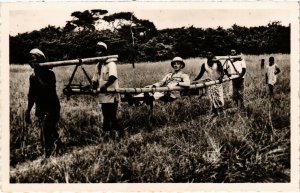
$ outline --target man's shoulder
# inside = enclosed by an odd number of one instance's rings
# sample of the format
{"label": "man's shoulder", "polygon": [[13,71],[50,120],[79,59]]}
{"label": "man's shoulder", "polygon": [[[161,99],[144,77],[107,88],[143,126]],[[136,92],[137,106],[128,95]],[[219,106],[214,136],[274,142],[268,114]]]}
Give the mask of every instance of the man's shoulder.
{"label": "man's shoulder", "polygon": [[29,77],[30,82],[31,81],[35,81],[37,78],[36,74],[34,73],[36,72],[32,72]]}
{"label": "man's shoulder", "polygon": [[245,65],[246,63],[244,59],[242,58],[237,60],[236,60],[232,63],[236,64]]}
{"label": "man's shoulder", "polygon": [[186,72],[182,71],[181,70],[181,74],[184,76],[189,76]]}
{"label": "man's shoulder", "polygon": [[34,72],[30,74],[29,79],[34,79],[35,77],[35,73]]}
{"label": "man's shoulder", "polygon": [[109,58],[104,62],[107,64],[116,64],[117,59],[115,58]]}
{"label": "man's shoulder", "polygon": [[182,77],[189,77],[189,75],[183,71],[179,71],[181,72],[178,72],[178,75]]}
{"label": "man's shoulder", "polygon": [[241,63],[245,60],[240,58],[239,59],[235,59],[234,58],[233,63]]}
{"label": "man's shoulder", "polygon": [[43,69],[40,71],[40,75],[45,78],[50,78],[55,77],[55,75],[53,71],[49,69]]}
{"label": "man's shoulder", "polygon": [[109,61],[111,62],[106,62],[106,66],[111,67],[112,66],[116,66],[116,63],[113,61]]}

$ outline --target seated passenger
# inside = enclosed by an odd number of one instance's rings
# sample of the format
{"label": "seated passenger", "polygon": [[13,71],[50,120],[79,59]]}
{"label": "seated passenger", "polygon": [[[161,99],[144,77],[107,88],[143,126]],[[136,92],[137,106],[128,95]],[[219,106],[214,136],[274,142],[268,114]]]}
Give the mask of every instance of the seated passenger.
{"label": "seated passenger", "polygon": [[[181,57],[176,57],[172,60],[171,65],[174,70],[173,71],[173,72],[168,73],[162,80],[152,85],[146,86],[147,87],[168,87],[172,89],[173,87],[178,86],[186,87],[190,86],[190,80],[189,75],[188,75],[181,70],[185,67],[185,63]],[[153,96],[155,100],[161,100],[166,102],[170,102],[174,100],[178,97],[180,92],[178,91],[169,91],[164,93],[160,92],[154,92]],[[144,92],[140,94],[135,96],[136,97],[144,97]]]}

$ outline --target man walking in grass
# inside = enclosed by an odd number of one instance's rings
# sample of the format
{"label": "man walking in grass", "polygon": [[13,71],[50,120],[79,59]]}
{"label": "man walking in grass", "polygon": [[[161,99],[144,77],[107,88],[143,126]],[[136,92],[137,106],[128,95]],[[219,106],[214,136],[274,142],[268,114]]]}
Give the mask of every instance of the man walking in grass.
{"label": "man walking in grass", "polygon": [[44,62],[46,58],[43,52],[38,49],[32,49],[30,52],[30,57],[29,64],[34,70],[33,74],[30,76],[29,80],[30,82],[28,96],[28,106],[25,115],[25,120],[28,124],[31,123],[30,112],[34,104],[36,105],[36,110],[35,114],[38,118],[40,123],[42,124],[41,133],[41,139],[42,145],[44,149],[44,153],[46,158],[54,153],[58,153],[62,148],[62,144],[56,127],[60,116],[60,105],[58,97],[56,91],[56,80],[55,75],[53,71],[46,68],[40,66],[39,63]]}
{"label": "man walking in grass", "polygon": [[208,93],[210,98],[212,110],[212,114],[213,112],[215,116],[218,116],[219,114],[223,114],[224,99],[223,95],[223,91],[222,80],[224,73],[222,65],[220,61],[216,60],[216,59],[212,52],[207,52],[207,62],[202,64],[200,71],[198,75],[193,81],[197,81],[202,78],[205,73],[207,76],[206,80],[209,81],[214,80],[218,80],[221,82],[218,84],[216,84],[208,87]]}
{"label": "man walking in grass", "polygon": [[[99,93],[98,99],[101,106],[102,113],[103,117],[103,125],[102,130],[107,134],[114,137],[117,134],[113,131],[119,131],[117,120],[117,112],[118,106],[120,99],[120,95],[117,93],[106,93],[108,88],[115,88],[113,89],[119,88],[119,86],[116,63],[114,63],[118,60],[114,58],[110,58],[105,61],[97,64],[95,73],[92,79],[94,89],[95,88],[99,88],[101,93]],[[99,56],[104,56],[108,55],[107,46],[104,42],[98,42],[96,48],[96,54]]]}

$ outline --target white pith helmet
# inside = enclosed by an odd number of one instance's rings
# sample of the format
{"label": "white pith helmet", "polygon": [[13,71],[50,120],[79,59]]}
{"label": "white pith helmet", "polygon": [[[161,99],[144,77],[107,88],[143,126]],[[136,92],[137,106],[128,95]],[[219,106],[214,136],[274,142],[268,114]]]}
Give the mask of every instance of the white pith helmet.
{"label": "white pith helmet", "polygon": [[180,57],[177,57],[173,58],[173,59],[171,63],[172,68],[174,66],[172,65],[176,62],[180,62],[182,66],[181,68],[184,68],[185,66],[185,64],[182,58]]}

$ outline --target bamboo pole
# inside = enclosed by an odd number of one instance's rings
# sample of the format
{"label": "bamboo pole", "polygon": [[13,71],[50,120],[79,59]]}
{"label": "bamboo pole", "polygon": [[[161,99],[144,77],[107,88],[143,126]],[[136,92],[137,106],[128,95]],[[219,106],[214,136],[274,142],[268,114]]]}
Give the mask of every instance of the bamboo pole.
{"label": "bamboo pole", "polygon": [[222,60],[235,59],[241,59],[242,57],[242,55],[238,55],[234,56],[215,56],[217,60]]}
{"label": "bamboo pole", "polygon": [[[40,66],[48,68],[59,67],[63,66],[76,65],[80,64],[80,59],[73,59],[75,60],[70,60],[60,61],[50,62],[40,63]],[[95,57],[91,58],[87,58],[81,59],[82,64],[95,64],[95,63],[100,61],[104,61],[111,58],[116,59],[118,58],[118,55],[108,55],[110,56]]]}
{"label": "bamboo pole", "polygon": [[[95,95],[99,93],[118,93],[122,94],[127,93],[136,93],[134,94],[142,93],[157,92],[176,91],[184,90],[195,89],[211,86],[219,83],[221,81],[217,80],[213,80],[215,81],[210,81],[202,83],[194,84],[193,84],[188,87],[184,87],[176,86],[171,88],[169,87],[161,87],[145,88],[147,87],[141,88],[116,88],[118,89],[108,88],[109,89],[105,92],[100,92],[100,89],[95,90],[91,90],[85,94],[91,94]],[[239,77],[239,75],[234,75],[230,77],[228,77],[223,79],[223,82],[226,82],[235,79]],[[72,88],[71,90],[73,94],[82,94],[82,90],[79,88]]]}
{"label": "bamboo pole", "polygon": [[[211,86],[220,83],[220,81],[218,80],[213,80],[215,81],[210,81],[202,83],[194,84],[193,84],[188,87],[184,87],[176,86],[171,88],[169,87],[165,87],[145,88],[147,87],[141,88],[119,88],[115,89],[111,88],[108,88],[107,93],[137,93],[156,92],[160,92],[173,91],[177,91],[184,90],[201,88]],[[234,75],[230,77],[228,77],[223,79],[223,82],[226,82],[235,79],[239,77],[238,75]],[[100,92],[99,88],[95,93],[100,93]]]}

